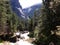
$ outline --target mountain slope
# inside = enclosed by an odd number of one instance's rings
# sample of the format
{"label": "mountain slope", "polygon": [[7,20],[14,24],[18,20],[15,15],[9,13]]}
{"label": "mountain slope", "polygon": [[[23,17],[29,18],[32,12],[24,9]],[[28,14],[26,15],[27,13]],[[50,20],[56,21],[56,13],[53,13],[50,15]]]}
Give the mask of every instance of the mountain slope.
{"label": "mountain slope", "polygon": [[23,13],[22,8],[22,7],[19,2],[19,0],[10,0],[11,7],[14,12],[21,18],[26,18],[27,16]]}
{"label": "mountain slope", "polygon": [[34,11],[39,9],[41,6],[41,4],[34,5],[28,8],[22,9],[22,5],[21,7],[19,0],[10,0],[11,7],[14,12],[21,18],[28,19],[30,15],[30,17],[32,17],[34,13]]}
{"label": "mountain slope", "polygon": [[23,8],[23,12],[27,15],[31,17],[32,16],[33,16],[35,11],[40,9],[42,5],[43,4],[38,4],[34,5],[28,8],[24,9]]}

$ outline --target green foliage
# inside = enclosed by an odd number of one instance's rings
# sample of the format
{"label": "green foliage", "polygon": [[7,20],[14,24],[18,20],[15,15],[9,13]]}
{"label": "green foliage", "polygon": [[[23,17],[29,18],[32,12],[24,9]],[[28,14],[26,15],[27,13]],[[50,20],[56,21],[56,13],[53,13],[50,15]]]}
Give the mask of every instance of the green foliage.
{"label": "green foliage", "polygon": [[[59,43],[56,43],[58,38],[56,34],[57,29],[56,28],[57,25],[60,25],[60,20],[58,19],[60,16],[58,18],[58,15],[60,15],[60,13],[59,9],[60,5],[59,7],[60,3],[56,3],[55,1],[47,0],[43,0],[43,7],[41,9],[40,13],[38,13],[39,17],[37,22],[38,22],[36,27],[35,28],[34,32],[34,36],[36,39],[36,43],[35,41],[36,45],[37,45],[42,43],[48,45],[49,45],[50,42],[54,42],[52,43],[57,44]],[[51,31],[55,32],[54,33],[52,36]],[[51,3],[52,3],[52,4],[51,5]],[[58,9],[58,10],[57,11],[57,9]],[[59,13],[58,14],[58,12],[59,12]],[[39,16],[39,14],[40,14],[40,15]],[[56,39],[56,37],[57,37],[57,38]],[[59,42],[59,41],[58,40],[58,42]]]}
{"label": "green foliage", "polygon": [[[56,3],[56,0],[51,1],[53,0],[43,0],[43,7],[40,9],[36,11],[35,12],[33,18],[30,19],[26,21],[27,20],[23,21],[25,20],[19,18],[13,11],[12,13],[12,10],[10,6],[9,0],[0,0],[0,33],[5,32],[9,33],[10,32],[15,32],[19,30],[20,31],[22,31],[27,30],[31,32],[29,36],[31,37],[35,37],[36,39],[35,44],[38,45],[42,43],[48,45],[49,45],[50,42],[54,42],[56,44],[57,42],[57,45],[60,45],[59,41],[60,43],[60,37],[56,35],[56,30],[57,32],[56,26],[59,25],[60,25],[60,3],[58,0]],[[53,35],[51,32],[52,30],[54,33]],[[51,5],[51,3],[52,3],[52,4]]]}
{"label": "green foliage", "polygon": [[2,43],[4,41],[0,39],[0,43]]}
{"label": "green foliage", "polygon": [[0,31],[3,32],[8,32],[6,33],[12,32],[16,32],[17,30],[17,26],[19,25],[20,21],[18,18],[18,16],[13,12],[12,11],[10,5],[9,0],[0,0],[1,4],[0,2]]}

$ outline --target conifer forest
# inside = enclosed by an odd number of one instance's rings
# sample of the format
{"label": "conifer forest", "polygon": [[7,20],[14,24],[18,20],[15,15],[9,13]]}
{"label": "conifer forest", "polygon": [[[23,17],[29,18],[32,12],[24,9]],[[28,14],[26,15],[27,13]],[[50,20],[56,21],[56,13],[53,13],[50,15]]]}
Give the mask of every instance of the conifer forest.
{"label": "conifer forest", "polygon": [[[5,41],[12,41],[10,40],[14,41],[18,40],[16,38],[18,37],[16,36],[13,37],[14,33],[19,32],[25,33],[23,32],[25,31],[29,31],[30,32],[28,36],[31,38],[35,38],[35,40],[30,43],[33,43],[35,45],[60,45],[60,0],[42,0],[42,5],[40,9],[39,7],[39,10],[34,11],[34,14],[31,18],[27,19],[23,19],[18,16],[17,15],[17,14],[13,12],[10,4],[10,0],[0,0],[0,43],[4,42]],[[19,38],[23,38],[25,37],[21,37]]]}

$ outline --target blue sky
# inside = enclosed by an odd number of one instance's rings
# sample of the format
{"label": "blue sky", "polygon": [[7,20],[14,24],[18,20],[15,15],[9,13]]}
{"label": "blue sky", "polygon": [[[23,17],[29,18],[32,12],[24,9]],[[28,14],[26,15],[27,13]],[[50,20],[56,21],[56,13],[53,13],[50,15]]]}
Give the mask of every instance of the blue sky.
{"label": "blue sky", "polygon": [[26,8],[30,7],[30,6],[42,3],[42,0],[19,0],[20,3],[23,9]]}

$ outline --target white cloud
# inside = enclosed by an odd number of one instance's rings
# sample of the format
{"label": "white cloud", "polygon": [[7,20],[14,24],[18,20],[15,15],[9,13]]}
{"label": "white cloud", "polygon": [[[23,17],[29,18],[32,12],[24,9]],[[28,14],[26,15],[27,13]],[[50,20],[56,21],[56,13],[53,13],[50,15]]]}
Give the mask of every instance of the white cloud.
{"label": "white cloud", "polygon": [[20,4],[21,4],[23,9],[31,6],[37,4],[42,3],[42,0],[19,0]]}

